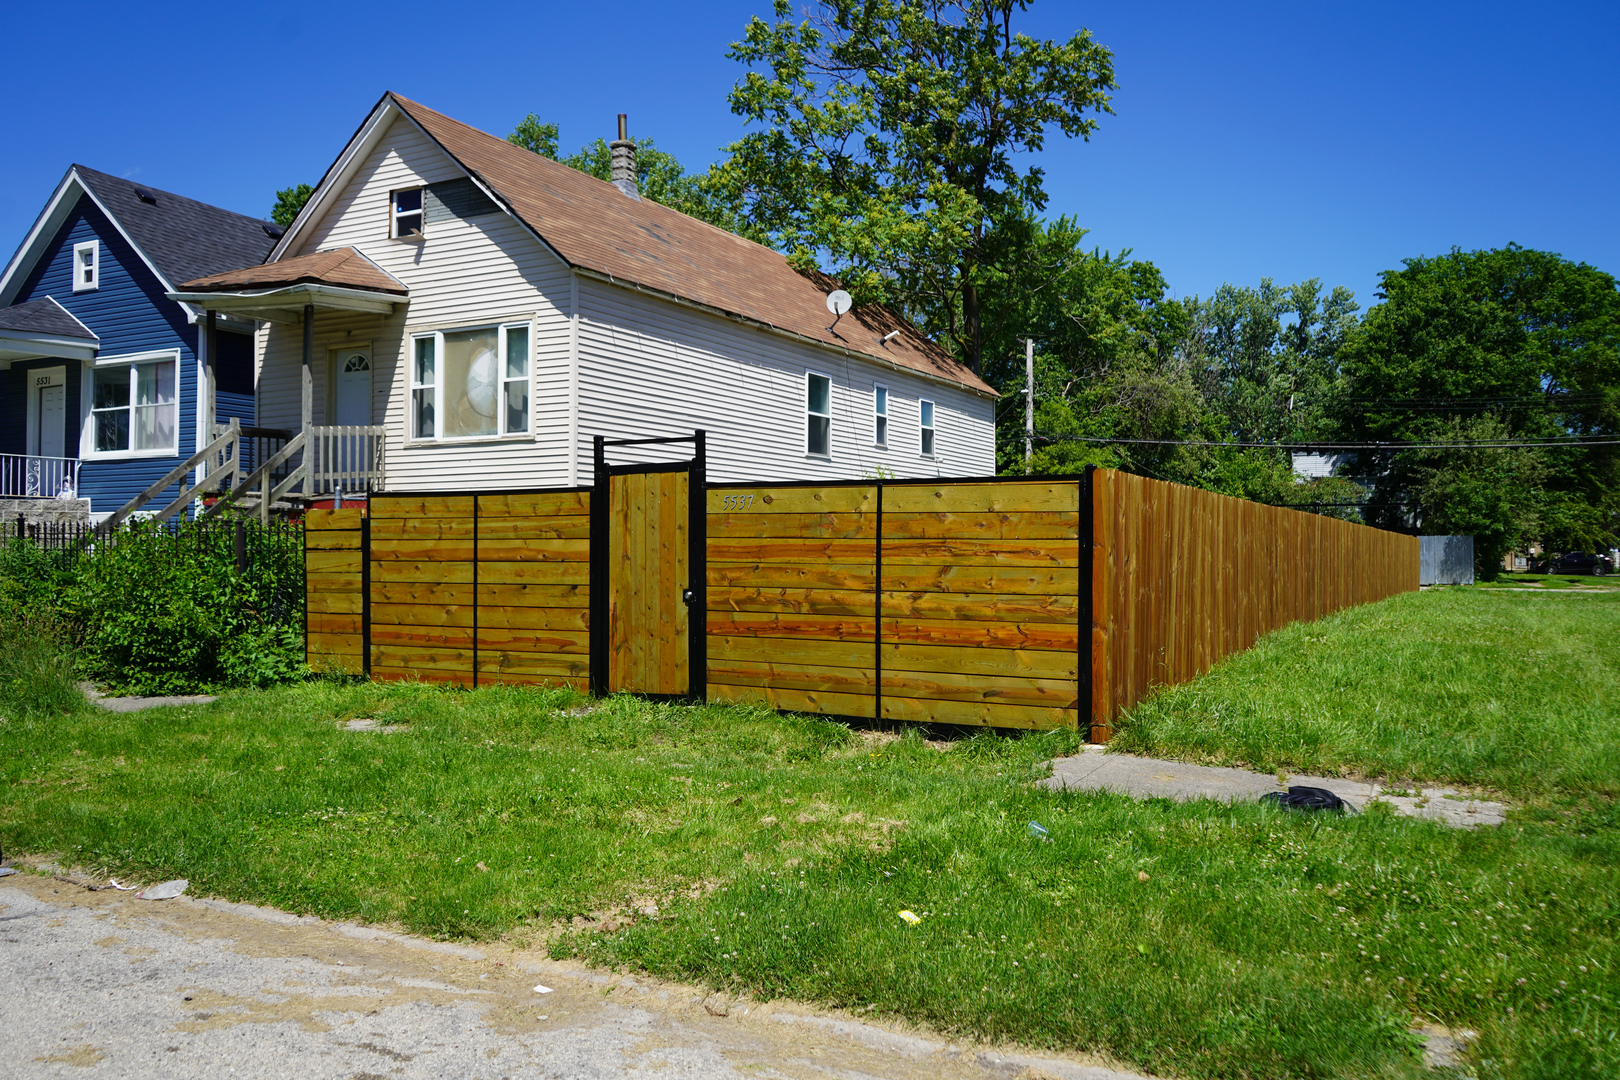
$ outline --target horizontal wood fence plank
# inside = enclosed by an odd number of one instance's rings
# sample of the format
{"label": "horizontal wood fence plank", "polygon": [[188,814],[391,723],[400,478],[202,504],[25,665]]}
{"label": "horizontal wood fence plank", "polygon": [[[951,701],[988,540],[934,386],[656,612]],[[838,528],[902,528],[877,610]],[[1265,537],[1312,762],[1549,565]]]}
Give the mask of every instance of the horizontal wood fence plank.
{"label": "horizontal wood fence plank", "polygon": [[471,678],[474,652],[469,648],[426,648],[377,643],[374,637],[371,652],[371,664],[374,670],[378,668],[394,668],[465,672]]}
{"label": "horizontal wood fence plank", "polygon": [[370,571],[372,583],[469,584],[473,582],[474,566],[473,562],[391,561],[372,561]]}
{"label": "horizontal wood fence plank", "polygon": [[474,600],[474,593],[472,584],[419,583],[411,582],[402,583],[378,581],[374,579],[370,587],[370,600],[373,605],[449,605],[470,607]]}
{"label": "horizontal wood fence plank", "polygon": [[882,702],[883,718],[915,722],[945,723],[1041,730],[1074,729],[1078,722],[1079,710],[1069,710],[968,702],[926,700],[913,698],[885,697]]}
{"label": "horizontal wood fence plank", "polygon": [[919,698],[938,700],[1011,704],[1062,709],[1077,709],[1078,680],[1016,678],[1008,676],[988,677],[958,673],[925,673],[884,670],[883,696]]}
{"label": "horizontal wood fence plank", "polygon": [[875,628],[872,619],[848,616],[758,612],[724,612],[711,609],[708,616],[708,631],[711,635],[771,637],[873,642]]}
{"label": "horizontal wood fence plank", "polygon": [[306,512],[304,525],[306,533],[310,531],[335,530],[359,530],[368,511],[357,508],[346,508],[342,509],[313,509]]}
{"label": "horizontal wood fence plank", "polygon": [[306,626],[309,633],[321,635],[351,635],[358,636],[363,633],[363,616],[358,613],[330,613],[309,611],[306,615]]}
{"label": "horizontal wood fence plank", "polygon": [[364,655],[363,638],[359,633],[345,634],[337,633],[310,632],[306,635],[309,655],[313,656],[318,654],[345,655],[358,658]]}
{"label": "horizontal wood fence plank", "polygon": [[885,567],[918,564],[933,566],[994,566],[1079,567],[1078,541],[1026,541],[968,538],[930,539],[890,539],[886,537],[883,542],[882,558]]}
{"label": "horizontal wood fence plank", "polygon": [[305,549],[310,551],[317,550],[359,550],[362,546],[363,533],[357,530],[306,531],[304,538]]}
{"label": "horizontal wood fence plank", "polygon": [[458,519],[436,518],[376,518],[371,525],[371,538],[373,543],[390,540],[472,540],[475,522],[469,517]]}
{"label": "horizontal wood fence plank", "polygon": [[1078,661],[1075,652],[1051,652],[1045,651],[884,643],[882,647],[882,665],[885,672],[898,671],[969,674],[990,677],[1057,679],[1077,679]]}
{"label": "horizontal wood fence plank", "polygon": [[492,605],[481,605],[477,614],[480,628],[496,628],[517,630],[589,630],[589,609],[583,606],[567,607],[511,607]]}
{"label": "horizontal wood fence plank", "polygon": [[875,701],[872,696],[746,686],[735,686],[711,683],[707,687],[709,700],[739,703],[762,704],[781,711],[803,712],[828,715],[840,715],[869,718],[873,716]]}
{"label": "horizontal wood fence plank", "polygon": [[869,539],[833,540],[779,538],[710,538],[706,547],[710,564],[743,563],[771,563],[795,565],[806,563],[827,562],[848,563],[874,560],[876,552],[875,542]]}
{"label": "horizontal wood fence plank", "polygon": [[589,540],[589,516],[559,516],[547,518],[523,518],[519,517],[489,518],[481,515],[478,524],[478,536],[481,554],[486,543],[500,541],[543,540]]}
{"label": "horizontal wood fence plank", "polygon": [[[825,488],[804,487],[784,488],[760,485],[756,487],[713,489],[708,490],[706,508],[709,515],[728,512],[763,513],[847,513],[876,508],[876,486],[829,487]],[[730,496],[745,501],[751,494],[753,500],[730,505],[725,500]]]}
{"label": "horizontal wood fence plank", "polygon": [[513,539],[487,538],[480,532],[477,545],[478,561],[483,562],[570,562],[589,563],[591,542],[587,539]]}
{"label": "horizontal wood fence plank", "polygon": [[364,599],[357,582],[352,590],[327,592],[311,591],[306,598],[306,609],[307,613],[338,614],[362,614],[364,609]]}
{"label": "horizontal wood fence plank", "polygon": [[906,618],[884,618],[881,635],[883,642],[964,646],[1004,649],[1029,649],[1051,651],[1076,651],[1079,647],[1079,628],[1077,623],[1065,624],[1046,622],[995,622],[968,620],[922,620]]}
{"label": "horizontal wood fence plank", "polygon": [[860,669],[770,662],[718,661],[711,659],[707,668],[709,682],[740,686],[757,686],[856,694],[873,694],[875,686],[875,670],[871,667]]}
{"label": "horizontal wood fence plank", "polygon": [[307,551],[305,557],[305,571],[319,573],[344,573],[357,574],[361,572],[362,564],[362,553],[358,550],[351,551]]}
{"label": "horizontal wood fence plank", "polygon": [[876,562],[850,564],[791,565],[753,564],[709,565],[706,582],[711,590],[728,586],[761,589],[785,588],[792,589],[821,589],[845,591],[872,591],[876,585]]}
{"label": "horizontal wood fence plank", "polygon": [[373,628],[384,625],[403,626],[471,628],[474,624],[474,610],[471,604],[406,604],[378,603],[374,600],[370,608]]}
{"label": "horizontal wood fence plank", "polygon": [[884,616],[942,619],[1043,622],[1076,624],[1079,616],[1079,598],[1074,595],[916,592],[885,592],[881,595]]}
{"label": "horizontal wood fence plank", "polygon": [[373,521],[386,518],[445,518],[470,520],[474,513],[474,496],[450,496],[411,494],[374,493],[368,501],[368,510]]}
{"label": "horizontal wood fence plank", "polygon": [[478,649],[502,650],[526,653],[562,654],[588,656],[590,644],[588,631],[537,629],[514,629],[486,626],[481,618],[477,631]]}
{"label": "horizontal wood fence plank", "polygon": [[515,675],[527,675],[539,678],[583,678],[589,675],[589,660],[585,656],[512,650],[479,650],[479,669],[481,677],[485,672]]}
{"label": "horizontal wood fence plank", "polygon": [[786,642],[780,639],[711,635],[708,641],[708,653],[711,661],[745,661],[769,663],[777,662],[868,669],[873,661],[873,643],[869,640],[862,642],[843,642],[806,639]]}
{"label": "horizontal wood fence plank", "polygon": [[479,585],[526,585],[589,586],[590,562],[480,562],[477,569]]}
{"label": "horizontal wood fence plank", "polygon": [[544,518],[574,516],[588,516],[591,495],[589,491],[577,492],[551,492],[483,495],[479,497],[478,510],[481,519],[506,517],[525,518]]}
{"label": "horizontal wood fence plank", "polygon": [[1010,594],[1078,596],[1079,575],[1077,569],[956,566],[891,565],[886,560],[883,570],[883,586],[888,590],[903,592],[931,592],[961,594]]}
{"label": "horizontal wood fence plank", "polygon": [[885,539],[935,539],[1068,540],[1078,543],[1081,515],[1076,511],[1048,512],[1007,511],[992,513],[893,513],[885,506],[883,533]]}
{"label": "horizontal wood fence plank", "polygon": [[751,538],[852,539],[876,537],[876,513],[833,513],[732,513],[710,514],[707,520],[707,534],[710,539],[725,538],[736,539]]}
{"label": "horizontal wood fence plank", "polygon": [[473,631],[470,625],[465,626],[397,624],[382,623],[373,618],[370,634],[373,647],[384,645],[432,650],[441,648],[470,649],[473,645]]}
{"label": "horizontal wood fence plank", "polygon": [[1001,481],[981,484],[926,483],[920,484],[885,484],[883,497],[885,518],[891,513],[976,513],[1004,511],[1025,513],[1042,511],[1077,512],[1080,508],[1079,482],[1075,481]]}
{"label": "horizontal wood fence plank", "polygon": [[374,657],[370,669],[370,676],[374,681],[419,682],[446,685],[472,687],[473,672],[430,668],[396,666],[379,664]]}
{"label": "horizontal wood fence plank", "polygon": [[370,545],[370,558],[375,562],[393,561],[470,562],[474,558],[475,546],[473,538],[469,535],[464,538],[445,538],[406,540],[373,539]]}
{"label": "horizontal wood fence plank", "polygon": [[590,689],[588,676],[567,676],[543,674],[534,674],[496,670],[481,670],[479,674],[479,686],[501,685],[555,687],[568,687],[585,694],[589,693]]}
{"label": "horizontal wood fence plank", "polygon": [[326,594],[361,593],[361,574],[358,570],[351,572],[306,572],[306,589],[309,596],[317,593]]}
{"label": "horizontal wood fence plank", "polygon": [[770,612],[871,617],[875,615],[876,603],[873,591],[710,587],[707,592],[708,609],[711,613],[730,611]]}
{"label": "horizontal wood fence plank", "polygon": [[482,574],[477,589],[478,602],[482,608],[586,608],[589,604],[589,586],[584,584],[487,584],[487,567],[480,567],[486,572]]}

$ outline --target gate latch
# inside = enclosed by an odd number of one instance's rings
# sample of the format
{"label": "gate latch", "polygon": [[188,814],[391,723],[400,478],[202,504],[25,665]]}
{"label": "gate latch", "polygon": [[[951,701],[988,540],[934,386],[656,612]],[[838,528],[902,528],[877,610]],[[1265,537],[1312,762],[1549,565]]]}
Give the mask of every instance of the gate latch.
{"label": "gate latch", "polygon": [[682,595],[682,602],[689,606],[695,601],[695,595],[694,590],[688,588],[683,590]]}

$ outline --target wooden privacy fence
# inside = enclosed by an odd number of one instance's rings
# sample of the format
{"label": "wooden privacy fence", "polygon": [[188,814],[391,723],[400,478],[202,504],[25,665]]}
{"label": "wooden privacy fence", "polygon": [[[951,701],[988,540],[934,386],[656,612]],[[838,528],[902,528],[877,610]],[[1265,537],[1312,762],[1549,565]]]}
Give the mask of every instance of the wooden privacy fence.
{"label": "wooden privacy fence", "polygon": [[373,495],[367,510],[311,511],[306,523],[310,663],[385,678],[417,678],[471,686],[502,682],[562,682],[599,693],[622,690],[743,702],[845,716],[1027,728],[1091,726],[1092,738],[1107,739],[1114,719],[1155,686],[1189,680],[1277,627],[1417,588],[1417,539],[1106,470],[1068,478],[703,485],[700,437],[693,461],[661,466],[608,466],[600,443],[596,487],[528,493]]}

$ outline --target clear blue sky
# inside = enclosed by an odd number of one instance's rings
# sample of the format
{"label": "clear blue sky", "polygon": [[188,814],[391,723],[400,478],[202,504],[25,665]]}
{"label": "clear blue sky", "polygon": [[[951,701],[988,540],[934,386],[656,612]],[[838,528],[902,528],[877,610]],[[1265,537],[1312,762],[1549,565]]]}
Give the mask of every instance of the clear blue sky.
{"label": "clear blue sky", "polygon": [[[1207,294],[1224,281],[1319,279],[1352,287],[1365,307],[1381,271],[1412,255],[1521,243],[1620,272],[1620,8],[1610,1],[1318,4],[1177,2],[1088,5],[1037,0],[1021,21],[1031,35],[1060,38],[1084,26],[1115,53],[1119,94],[1090,144],[1054,139],[1043,156],[1052,213],[1075,214],[1105,249],[1130,248],[1161,266],[1176,294]],[[267,216],[275,188],[317,179],[382,92],[388,88],[503,136],[529,110],[561,124],[564,150],[611,133],[617,111],[692,168],[707,166],[741,130],[725,99],[742,68],[723,55],[753,13],[769,15],[768,2],[363,4],[12,4],[7,15],[7,107],[0,115],[0,247],[12,251],[72,161],[240,211]]]}

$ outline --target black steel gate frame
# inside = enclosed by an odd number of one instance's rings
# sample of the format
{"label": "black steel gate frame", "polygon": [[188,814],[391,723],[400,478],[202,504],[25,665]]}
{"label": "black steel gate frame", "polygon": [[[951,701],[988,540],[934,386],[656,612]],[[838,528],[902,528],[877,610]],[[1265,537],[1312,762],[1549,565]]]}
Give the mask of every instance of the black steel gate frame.
{"label": "black steel gate frame", "polygon": [[[619,475],[686,472],[689,478],[688,511],[688,582],[681,598],[688,608],[689,684],[685,699],[699,703],[706,701],[707,673],[707,531],[706,432],[700,429],[689,436],[610,440],[600,435],[593,437],[594,483],[590,509],[590,684],[593,697],[609,695],[609,605],[612,568],[610,555],[611,477]],[[619,465],[607,464],[606,448],[693,443],[693,457],[685,462]]]}

